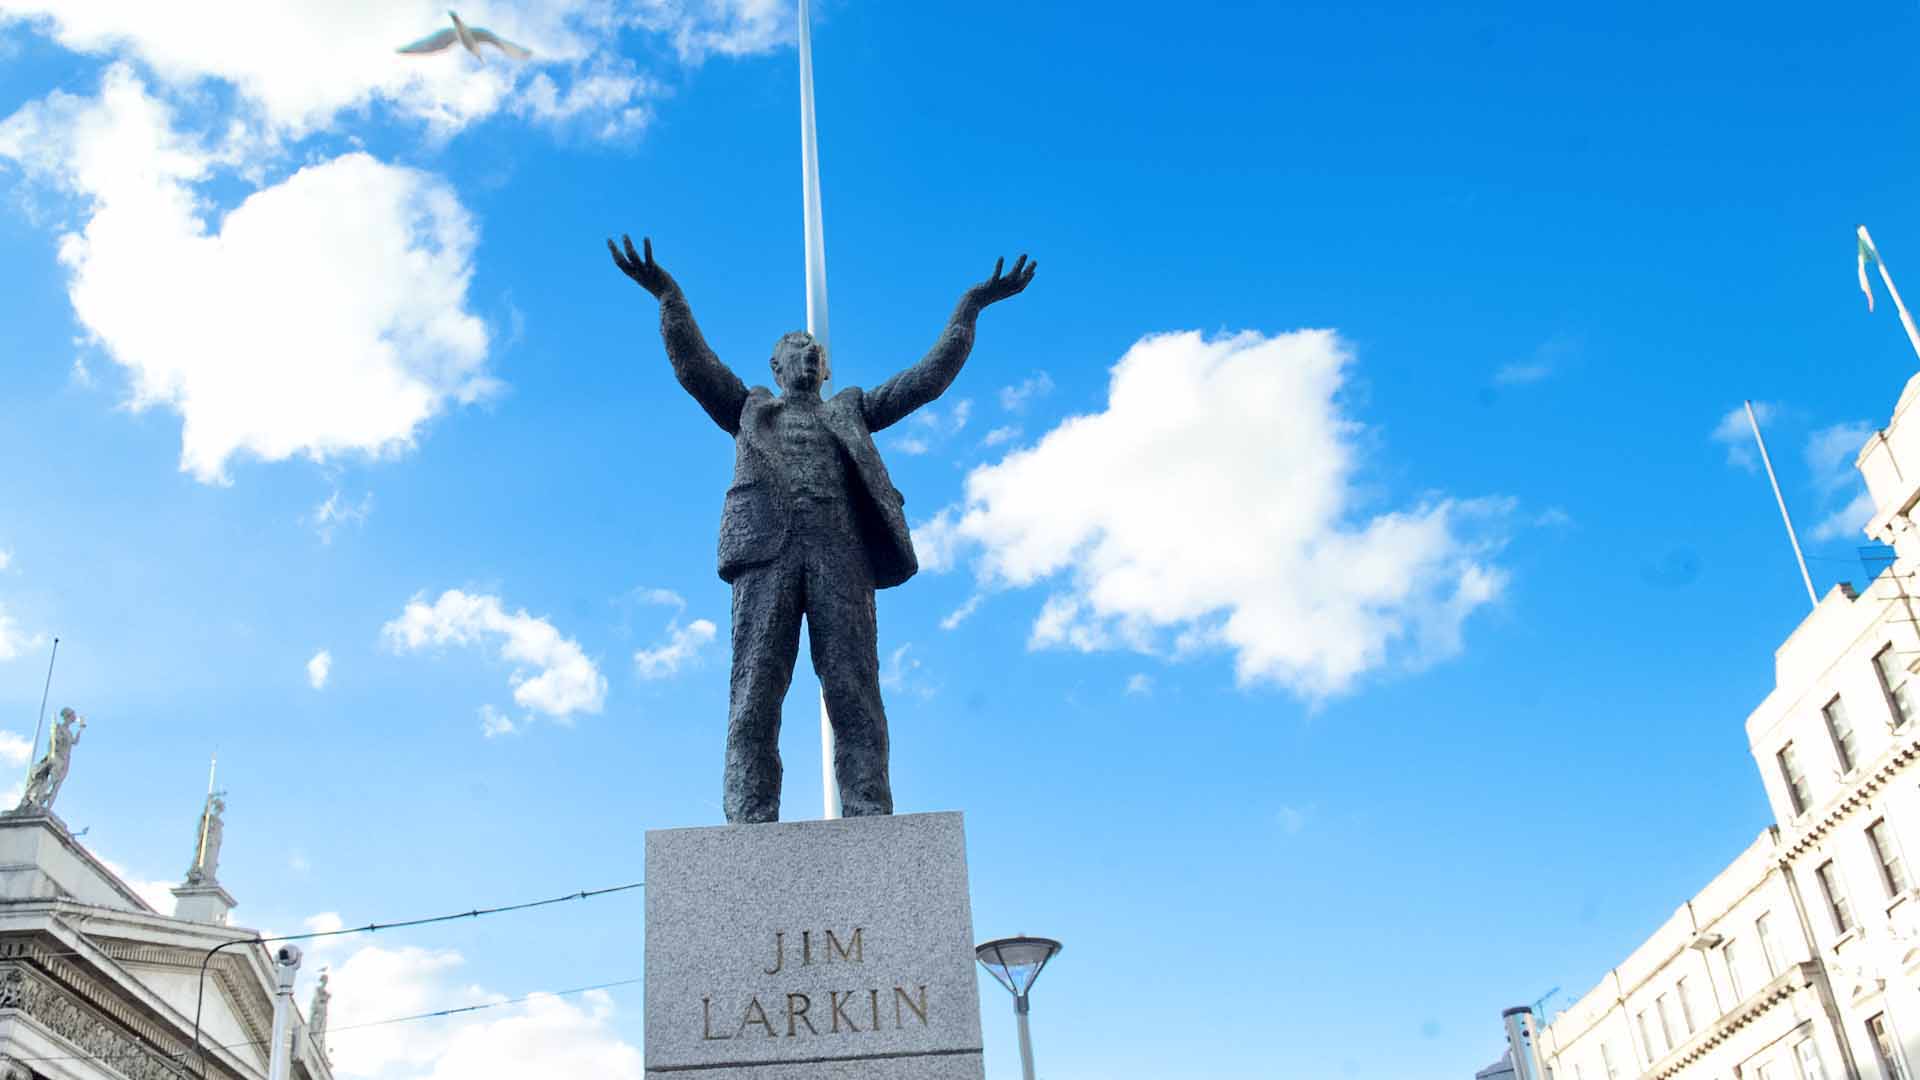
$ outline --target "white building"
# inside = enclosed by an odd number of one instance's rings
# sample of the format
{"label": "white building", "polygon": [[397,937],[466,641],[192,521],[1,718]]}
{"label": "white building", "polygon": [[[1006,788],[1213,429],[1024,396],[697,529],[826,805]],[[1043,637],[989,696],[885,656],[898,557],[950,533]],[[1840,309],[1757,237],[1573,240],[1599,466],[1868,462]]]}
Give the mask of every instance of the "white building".
{"label": "white building", "polygon": [[1745,729],[1776,823],[1584,996],[1537,1034],[1538,1074],[1543,1080],[1614,1080],[1668,1077],[1757,1080],[1915,1079],[1920,1063],[1920,888],[1905,847],[1920,849],[1920,598],[1920,406],[1919,374],[1907,385],[1888,427],[1871,438],[1856,459],[1877,509],[1866,531],[1896,548],[1896,561],[1859,596],[1845,585],[1834,588],[1776,651],[1776,687],[1750,715]]}
{"label": "white building", "polygon": [[[275,976],[266,945],[233,943],[212,956],[201,998],[201,965],[216,946],[253,939],[258,932],[226,925],[234,900],[213,880],[211,860],[196,856],[196,875],[176,890],[177,916],[162,916],[75,839],[51,812],[0,816],[0,1080],[266,1080],[273,1023]],[[331,1071],[319,1040],[295,1010],[291,1031],[291,1080],[331,1080]],[[193,1038],[197,1012],[202,1038]]]}

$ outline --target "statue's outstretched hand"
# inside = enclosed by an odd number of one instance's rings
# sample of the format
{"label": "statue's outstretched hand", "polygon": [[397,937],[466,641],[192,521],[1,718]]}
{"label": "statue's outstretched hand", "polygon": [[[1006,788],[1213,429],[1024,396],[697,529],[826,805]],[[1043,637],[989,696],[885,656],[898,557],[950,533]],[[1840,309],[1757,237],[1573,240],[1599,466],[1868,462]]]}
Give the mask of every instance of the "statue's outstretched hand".
{"label": "statue's outstretched hand", "polygon": [[607,244],[614,261],[620,270],[658,299],[669,293],[678,291],[677,282],[654,260],[651,249],[650,238],[643,238],[643,254],[636,252],[629,236],[623,234],[624,252],[609,238]]}
{"label": "statue's outstretched hand", "polygon": [[979,307],[983,307],[1018,294],[1030,283],[1037,268],[1037,262],[1028,262],[1026,254],[1021,254],[1010,271],[1003,274],[1004,259],[997,259],[992,277],[968,290],[967,298]]}

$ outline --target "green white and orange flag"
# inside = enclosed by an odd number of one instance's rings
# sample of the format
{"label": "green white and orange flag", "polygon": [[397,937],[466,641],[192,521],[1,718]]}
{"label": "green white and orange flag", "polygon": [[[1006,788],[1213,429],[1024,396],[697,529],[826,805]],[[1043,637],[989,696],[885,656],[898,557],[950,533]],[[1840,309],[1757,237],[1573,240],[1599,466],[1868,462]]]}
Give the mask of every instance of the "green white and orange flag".
{"label": "green white and orange flag", "polygon": [[1857,267],[1859,286],[1866,297],[1870,313],[1874,310],[1874,297],[1867,271],[1868,264],[1878,264],[1879,257],[1864,226],[1857,228]]}

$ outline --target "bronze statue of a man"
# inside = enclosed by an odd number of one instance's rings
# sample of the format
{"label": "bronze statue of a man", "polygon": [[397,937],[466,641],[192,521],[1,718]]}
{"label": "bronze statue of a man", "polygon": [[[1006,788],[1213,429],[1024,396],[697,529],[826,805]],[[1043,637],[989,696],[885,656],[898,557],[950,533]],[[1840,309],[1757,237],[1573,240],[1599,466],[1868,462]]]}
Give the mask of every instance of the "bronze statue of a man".
{"label": "bronze statue of a man", "polygon": [[1023,291],[1037,268],[1022,255],[1008,273],[998,261],[991,277],[965,292],[939,340],[924,358],[870,391],[850,387],[823,401],[819,392],[829,374],[823,348],[806,332],[787,333],[775,344],[770,363],[780,394],[744,383],[706,345],[680,286],[653,258],[649,239],[639,253],[624,236],[624,250],[607,241],[617,266],[658,300],[666,352],[679,382],[736,442],[736,469],[724,502],[719,541],[719,576],[732,585],[732,663],[723,808],[730,824],[778,820],[782,770],[778,749],[780,710],[791,680],[803,615],[835,738],[834,761],[844,815],[888,815],[894,806],[888,776],[888,734],[880,688],[874,591],[906,582],[919,568],[898,493],[871,437],[939,397],[953,382],[971,351],[977,317],[985,307]]}

